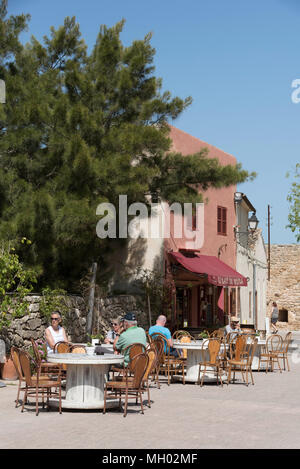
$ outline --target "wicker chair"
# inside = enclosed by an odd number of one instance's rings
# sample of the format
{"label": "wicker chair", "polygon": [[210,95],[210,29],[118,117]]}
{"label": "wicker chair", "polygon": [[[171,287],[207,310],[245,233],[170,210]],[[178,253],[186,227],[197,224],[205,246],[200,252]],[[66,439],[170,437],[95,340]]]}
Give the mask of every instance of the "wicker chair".
{"label": "wicker chair", "polygon": [[170,355],[170,348],[168,343],[166,337],[162,334],[156,332],[151,335],[154,341],[158,340],[164,343],[164,351],[160,361],[159,372],[164,370],[167,377],[167,381],[169,386],[173,375],[178,373],[180,370],[183,378],[183,384],[185,384],[185,359],[179,357],[175,357],[172,355]]}
{"label": "wicker chair", "polygon": [[215,330],[210,334],[210,338],[217,338],[222,339],[224,336],[224,329],[220,328],[216,330]]}
{"label": "wicker chair", "polygon": [[57,342],[54,347],[54,353],[70,353],[70,350],[72,345],[70,343],[62,341],[58,342]]}
{"label": "wicker chair", "polygon": [[155,381],[157,385],[158,389],[160,389],[159,376],[160,368],[164,360],[164,340],[163,340],[158,337],[157,339],[153,340],[152,345],[154,345],[156,352],[157,355],[156,359],[155,366],[152,373],[153,381]]}
{"label": "wicker chair", "polygon": [[[149,379],[150,375],[154,372],[156,368],[157,356],[157,352],[155,344],[151,344],[151,346],[146,350],[146,354],[147,354],[149,359],[147,367],[145,374],[143,378],[143,385],[147,391],[148,397],[148,406],[151,407],[150,394]],[[124,380],[125,378],[124,376],[120,376],[114,379],[119,380],[121,379]],[[134,357],[134,360],[132,364],[132,369],[134,369],[134,365],[135,361],[138,355]],[[128,376],[127,379],[129,380],[133,380],[133,376]]]}
{"label": "wicker chair", "polygon": [[[46,390],[47,396],[47,404],[49,408],[49,402],[50,390],[52,395],[56,395],[59,399],[59,403],[58,410],[61,415],[61,382],[60,369],[56,380],[53,380],[46,377],[40,375],[40,369],[38,369],[36,377],[32,375],[30,355],[26,352],[22,350],[18,350],[18,355],[21,368],[22,376],[23,381],[25,381],[25,387],[23,388],[25,392],[21,410],[23,413],[25,403],[27,400],[28,395],[35,395],[36,405],[36,415],[40,414],[39,413],[39,396],[42,395],[43,403],[44,408],[44,393]],[[55,388],[55,391],[52,391],[52,388]]]}
{"label": "wicker chair", "polygon": [[72,345],[70,349],[70,353],[85,354],[86,352],[86,347],[83,345]]}
{"label": "wicker chair", "polygon": [[288,358],[288,352],[289,346],[291,342],[292,338],[292,332],[288,332],[285,337],[283,341],[282,347],[277,356],[278,358],[283,360],[284,370],[286,369],[285,366],[285,360],[287,363],[288,371],[290,371],[289,363]]}
{"label": "wicker chair", "polygon": [[[233,372],[235,377],[235,372],[241,372],[243,380],[248,387],[248,372],[251,376],[252,383],[254,386],[254,382],[252,370],[252,364],[253,358],[257,344],[258,340],[253,335],[245,336],[237,337],[235,352],[235,357],[228,360],[228,374],[227,385],[231,380],[231,373]],[[246,379],[245,381],[244,374],[246,372]]]}
{"label": "wicker chair", "polygon": [[122,396],[125,396],[125,400],[124,411],[123,416],[126,417],[127,411],[128,399],[131,398],[140,399],[140,403],[142,412],[144,415],[143,403],[142,398],[142,394],[145,390],[143,384],[143,380],[148,366],[149,358],[146,352],[142,353],[135,357],[133,369],[133,375],[132,380],[129,374],[129,370],[125,368],[126,372],[123,380],[111,381],[106,382],[104,394],[104,403],[103,414],[107,413],[106,412],[106,404],[108,399],[116,399],[118,396],[120,405],[121,403]]}
{"label": "wicker chair", "polygon": [[[203,361],[199,362],[199,367],[197,384],[200,385],[200,376],[202,367],[205,367],[202,373],[201,386],[202,388],[204,380],[205,373],[212,371],[217,374],[217,383],[219,383],[219,378],[222,386],[223,386],[223,383],[221,375],[221,362],[219,354],[220,353],[221,343],[220,339],[216,338],[210,338],[203,341],[201,353],[202,353]],[[209,355],[208,360],[204,359],[206,353]],[[207,366],[213,369],[214,370],[207,370]]]}
{"label": "wicker chair", "polygon": [[277,363],[281,374],[282,372],[279,360],[279,355],[283,348],[283,340],[281,336],[276,334],[269,337],[266,342],[266,347],[265,352],[260,353],[258,370],[260,370],[261,363],[266,362],[266,374],[270,365],[272,371],[274,371],[274,364]]}
{"label": "wicker chair", "polygon": [[183,337],[188,337],[192,340],[194,340],[194,338],[188,331],[182,330],[178,330],[173,333],[172,338],[174,340],[179,340]]}
{"label": "wicker chair", "polygon": [[17,407],[19,402],[20,391],[25,389],[26,388],[21,385],[26,383],[26,382],[22,372],[21,366],[19,358],[19,349],[16,347],[11,347],[11,357],[14,365],[17,372],[19,382],[18,385],[17,398],[15,402],[16,402],[16,406],[14,407]]}
{"label": "wicker chair", "polygon": [[146,351],[146,347],[141,343],[134,343],[127,346],[123,349],[121,351],[122,355],[126,356],[128,352],[129,356],[129,362],[126,368],[124,364],[123,367],[111,366],[111,370],[113,373],[113,380],[115,377],[115,372],[117,372],[121,375],[126,375],[126,374],[128,370],[128,372],[129,377],[132,372],[135,357],[140,354],[145,352]]}
{"label": "wicker chair", "polygon": [[[42,362],[42,360],[36,343],[34,339],[30,338],[34,355],[34,359],[36,363],[37,370],[39,370],[40,374],[57,374],[61,369],[62,368],[60,364],[56,364],[47,362]],[[45,354],[47,354],[47,349],[45,344]]]}

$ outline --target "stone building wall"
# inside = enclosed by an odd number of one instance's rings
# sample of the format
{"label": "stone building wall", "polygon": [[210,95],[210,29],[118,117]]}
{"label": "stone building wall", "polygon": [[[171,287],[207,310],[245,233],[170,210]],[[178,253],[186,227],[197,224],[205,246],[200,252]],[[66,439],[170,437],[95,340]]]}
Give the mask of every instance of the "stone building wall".
{"label": "stone building wall", "polygon": [[[32,295],[27,298],[29,305],[29,314],[21,318],[14,319],[8,329],[0,333],[0,338],[5,340],[6,350],[9,350],[11,346],[28,349],[31,343],[29,338],[38,339],[44,338],[44,331],[49,325],[49,321],[41,315],[39,310],[40,296],[36,295]],[[121,295],[117,296],[104,298],[95,298],[93,325],[93,334],[100,333],[104,334],[109,330],[111,320],[119,316],[123,316],[126,312],[132,311],[136,314],[139,325],[147,329],[149,328],[147,317],[139,305],[139,301],[136,297],[129,295]],[[69,307],[68,312],[64,320],[63,325],[67,332],[69,340],[74,343],[87,343],[86,324],[87,309],[85,300],[79,296],[68,296],[65,301]]]}
{"label": "stone building wall", "polygon": [[274,300],[278,306],[281,321],[277,323],[278,327],[290,330],[300,330],[300,245],[295,244],[285,245],[279,245],[275,244],[270,247],[271,268],[270,273],[270,281],[268,282],[267,299],[267,316],[271,317],[272,303]]}

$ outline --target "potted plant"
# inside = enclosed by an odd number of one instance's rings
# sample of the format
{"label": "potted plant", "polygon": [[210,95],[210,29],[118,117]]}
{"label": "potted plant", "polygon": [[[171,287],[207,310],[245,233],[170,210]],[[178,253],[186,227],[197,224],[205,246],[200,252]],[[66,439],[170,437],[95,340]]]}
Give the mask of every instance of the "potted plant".
{"label": "potted plant", "polygon": [[89,355],[93,355],[95,350],[95,346],[93,346],[92,342],[87,342],[86,349],[86,353]]}
{"label": "potted plant", "polygon": [[209,338],[209,335],[207,331],[202,331],[202,332],[198,334],[199,339],[202,340]]}
{"label": "potted plant", "polygon": [[92,338],[92,345],[101,345],[99,344],[103,343],[104,339],[105,338],[103,334],[99,333],[91,336]]}

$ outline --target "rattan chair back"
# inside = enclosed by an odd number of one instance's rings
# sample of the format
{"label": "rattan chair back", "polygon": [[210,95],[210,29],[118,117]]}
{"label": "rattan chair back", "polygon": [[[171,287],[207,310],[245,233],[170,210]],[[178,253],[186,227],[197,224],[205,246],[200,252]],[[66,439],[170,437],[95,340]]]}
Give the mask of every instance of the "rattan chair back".
{"label": "rattan chair back", "polygon": [[33,386],[32,378],[31,363],[30,356],[26,351],[19,349],[18,352],[20,364],[21,368],[22,376],[28,386]]}
{"label": "rattan chair back", "polygon": [[146,372],[149,360],[148,356],[146,352],[142,353],[141,353],[134,357],[134,363],[132,368],[133,374],[133,387],[136,389],[140,389],[142,384],[142,382]]}
{"label": "rattan chair back", "polygon": [[68,342],[60,341],[61,342],[57,342],[54,347],[54,353],[70,353],[70,350],[71,346]]}
{"label": "rattan chair back", "polygon": [[271,336],[267,339],[266,346],[267,352],[278,352],[282,350],[283,343],[283,339],[282,338],[279,334],[276,334]]}
{"label": "rattan chair back", "polygon": [[164,355],[168,355],[169,354],[169,350],[170,348],[167,339],[163,334],[156,332],[152,334],[152,338],[154,342],[159,341],[163,343],[163,351]]}
{"label": "rattan chair back", "polygon": [[224,337],[224,329],[220,329],[222,328],[218,329],[214,331],[210,334],[210,338],[218,338],[220,339]]}
{"label": "rattan chair back", "polygon": [[173,333],[172,338],[175,340],[179,340],[183,337],[188,337],[192,340],[193,340],[193,336],[187,331],[183,330],[178,330]]}
{"label": "rattan chair back", "polygon": [[17,373],[19,380],[23,380],[23,375],[20,361],[19,356],[19,350],[18,348],[13,346],[12,348],[11,346],[11,357]]}
{"label": "rattan chair back", "polygon": [[36,363],[36,364],[38,368],[41,364],[41,356],[38,349],[37,345],[34,339],[32,338],[30,338],[34,355],[34,360]]}
{"label": "rattan chair back", "polygon": [[82,345],[73,345],[70,350],[71,353],[81,354],[85,354],[86,352],[86,347]]}
{"label": "rattan chair back", "polygon": [[157,354],[157,364],[162,363],[163,361],[164,353],[164,349],[165,341],[159,337],[155,338],[154,337],[152,344],[155,346]]}
{"label": "rattan chair back", "polygon": [[[191,337],[187,336],[181,336],[180,341],[180,343],[191,343],[192,340]],[[182,349],[182,357],[186,359],[187,357],[187,349]]]}
{"label": "rattan chair back", "polygon": [[282,348],[283,353],[287,354],[288,352],[289,347],[292,339],[292,332],[288,332],[285,337],[283,341]]}
{"label": "rattan chair back", "polygon": [[[202,353],[203,357],[206,351],[208,351],[209,359],[208,358],[209,363],[214,364],[216,364],[219,359],[219,355],[221,344],[221,343],[220,339],[216,338],[211,338],[204,340],[202,344]],[[207,360],[203,360],[204,362]]]}
{"label": "rattan chair back", "polygon": [[154,344],[152,344],[147,350],[148,360],[148,364],[145,372],[144,379],[145,380],[147,380],[150,374],[153,373],[156,367],[157,361],[157,353],[156,348]]}
{"label": "rattan chair back", "polygon": [[238,335],[230,341],[230,356],[235,358],[233,359],[238,360],[240,360],[245,352],[246,347],[247,343],[247,336],[245,335]]}

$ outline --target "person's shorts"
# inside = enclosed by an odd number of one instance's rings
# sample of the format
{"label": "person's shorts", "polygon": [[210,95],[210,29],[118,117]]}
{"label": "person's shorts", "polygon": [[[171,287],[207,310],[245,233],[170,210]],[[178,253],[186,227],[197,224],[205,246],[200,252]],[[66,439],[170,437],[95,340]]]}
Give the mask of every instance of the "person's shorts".
{"label": "person's shorts", "polygon": [[271,322],[272,324],[276,324],[278,322],[278,318],[271,318]]}

